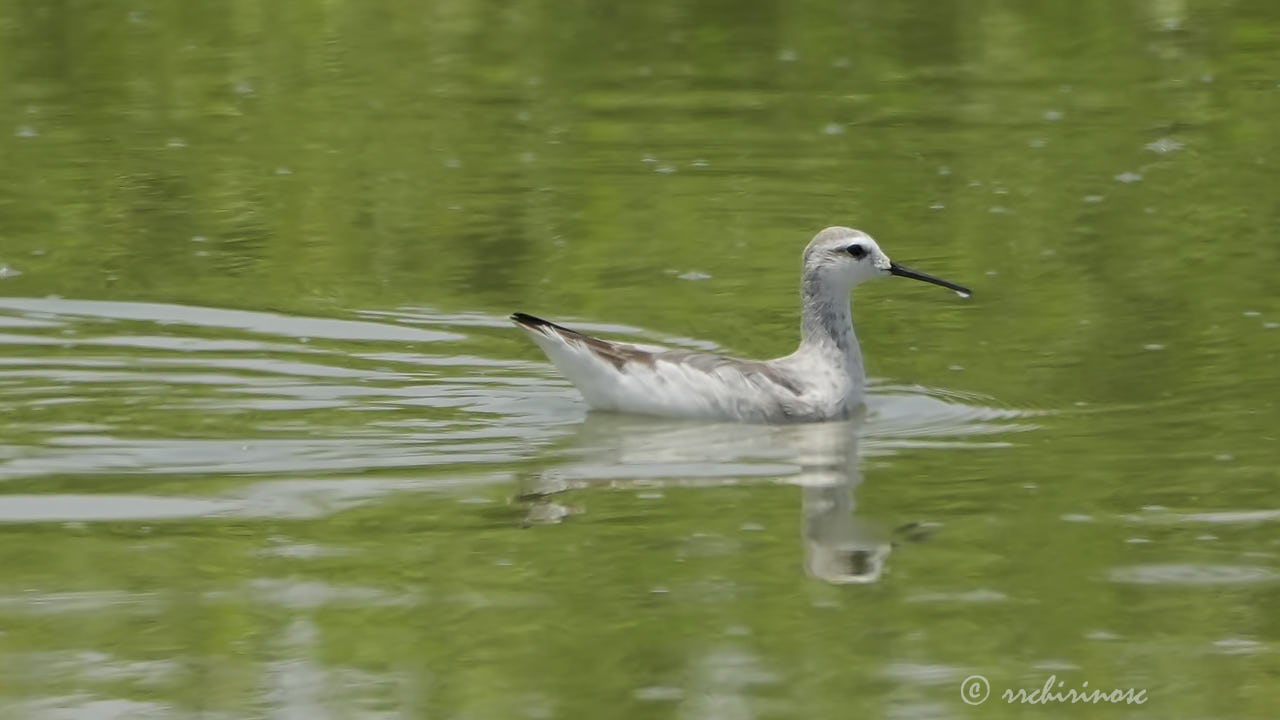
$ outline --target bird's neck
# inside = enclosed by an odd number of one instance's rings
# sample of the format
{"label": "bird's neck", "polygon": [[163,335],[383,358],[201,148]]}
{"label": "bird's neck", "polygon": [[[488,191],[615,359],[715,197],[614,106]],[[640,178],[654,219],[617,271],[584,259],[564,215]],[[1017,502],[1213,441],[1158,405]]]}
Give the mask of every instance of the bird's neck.
{"label": "bird's neck", "polygon": [[806,278],[802,284],[802,319],[800,352],[817,355],[832,362],[842,364],[849,374],[861,378],[863,370],[859,344],[854,331],[850,300],[850,288],[833,288],[815,278]]}

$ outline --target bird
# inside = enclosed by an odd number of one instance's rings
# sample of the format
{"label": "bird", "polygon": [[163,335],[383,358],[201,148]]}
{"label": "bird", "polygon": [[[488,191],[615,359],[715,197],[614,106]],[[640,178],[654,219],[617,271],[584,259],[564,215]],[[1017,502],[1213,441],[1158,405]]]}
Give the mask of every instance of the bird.
{"label": "bird", "polygon": [[656,348],[601,339],[520,311],[509,316],[544,352],[560,373],[573,383],[591,409],[683,419],[761,423],[819,422],[849,417],[863,405],[866,380],[863,358],[853,325],[850,296],[855,285],[888,275],[909,278],[948,288],[967,298],[973,293],[966,287],[908,268],[889,259],[870,234],[838,225],[818,232],[804,249],[801,283],[801,338],[798,348],[787,356],[761,361],[679,349]]}

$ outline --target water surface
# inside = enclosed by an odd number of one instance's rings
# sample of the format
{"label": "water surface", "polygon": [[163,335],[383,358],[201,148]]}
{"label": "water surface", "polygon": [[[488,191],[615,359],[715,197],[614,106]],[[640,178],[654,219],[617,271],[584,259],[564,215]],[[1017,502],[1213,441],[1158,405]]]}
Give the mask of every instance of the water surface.
{"label": "water surface", "polygon": [[[75,7],[14,2],[0,15],[0,568],[0,718],[955,717],[1049,712],[1140,717],[1270,717],[1278,701],[1280,569],[1276,360],[1280,344],[1275,159],[1280,151],[1280,11],[1268,4],[1103,3],[1069,9],[995,4],[516,5],[482,2],[188,6],[151,3]],[[812,234],[833,223],[870,231],[895,260],[975,288],[972,299],[892,279],[859,289],[853,305],[874,385],[865,415],[846,422],[778,427],[676,422],[593,414],[504,316],[519,309],[621,339],[762,357],[790,352],[797,338],[799,253]],[[1002,689],[1040,688],[1052,674],[1072,687],[1145,688],[1144,706],[1026,708],[999,700]],[[987,676],[994,694],[976,711],[961,698],[962,679]]]}

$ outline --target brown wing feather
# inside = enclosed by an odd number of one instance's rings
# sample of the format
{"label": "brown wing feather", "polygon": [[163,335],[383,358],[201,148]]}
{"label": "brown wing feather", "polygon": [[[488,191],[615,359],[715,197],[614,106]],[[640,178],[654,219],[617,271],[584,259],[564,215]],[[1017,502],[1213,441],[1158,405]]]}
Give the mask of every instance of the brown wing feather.
{"label": "brown wing feather", "polygon": [[628,362],[636,362],[650,367],[654,366],[654,354],[631,346],[609,342],[525,313],[515,313],[510,317],[515,323],[540,332],[557,334],[566,339],[580,344],[599,357],[612,364],[621,371]]}
{"label": "brown wing feather", "polygon": [[731,367],[757,383],[761,380],[777,385],[798,396],[802,392],[794,383],[764,362],[742,360],[714,354],[680,350],[652,352],[628,345],[603,340],[525,313],[515,313],[510,317],[514,322],[530,329],[546,333],[555,333],[566,339],[580,344],[597,356],[609,362],[620,371],[629,363],[637,363],[652,368],[659,361],[683,364],[709,374],[723,367]]}

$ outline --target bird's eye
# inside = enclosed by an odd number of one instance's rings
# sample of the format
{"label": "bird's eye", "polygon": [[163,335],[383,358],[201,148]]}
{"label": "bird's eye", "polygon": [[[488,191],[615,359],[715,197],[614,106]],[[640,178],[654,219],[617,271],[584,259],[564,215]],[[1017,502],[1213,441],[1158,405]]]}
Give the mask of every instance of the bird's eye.
{"label": "bird's eye", "polygon": [[862,260],[867,254],[867,250],[862,244],[852,244],[847,248],[847,252],[856,260]]}

